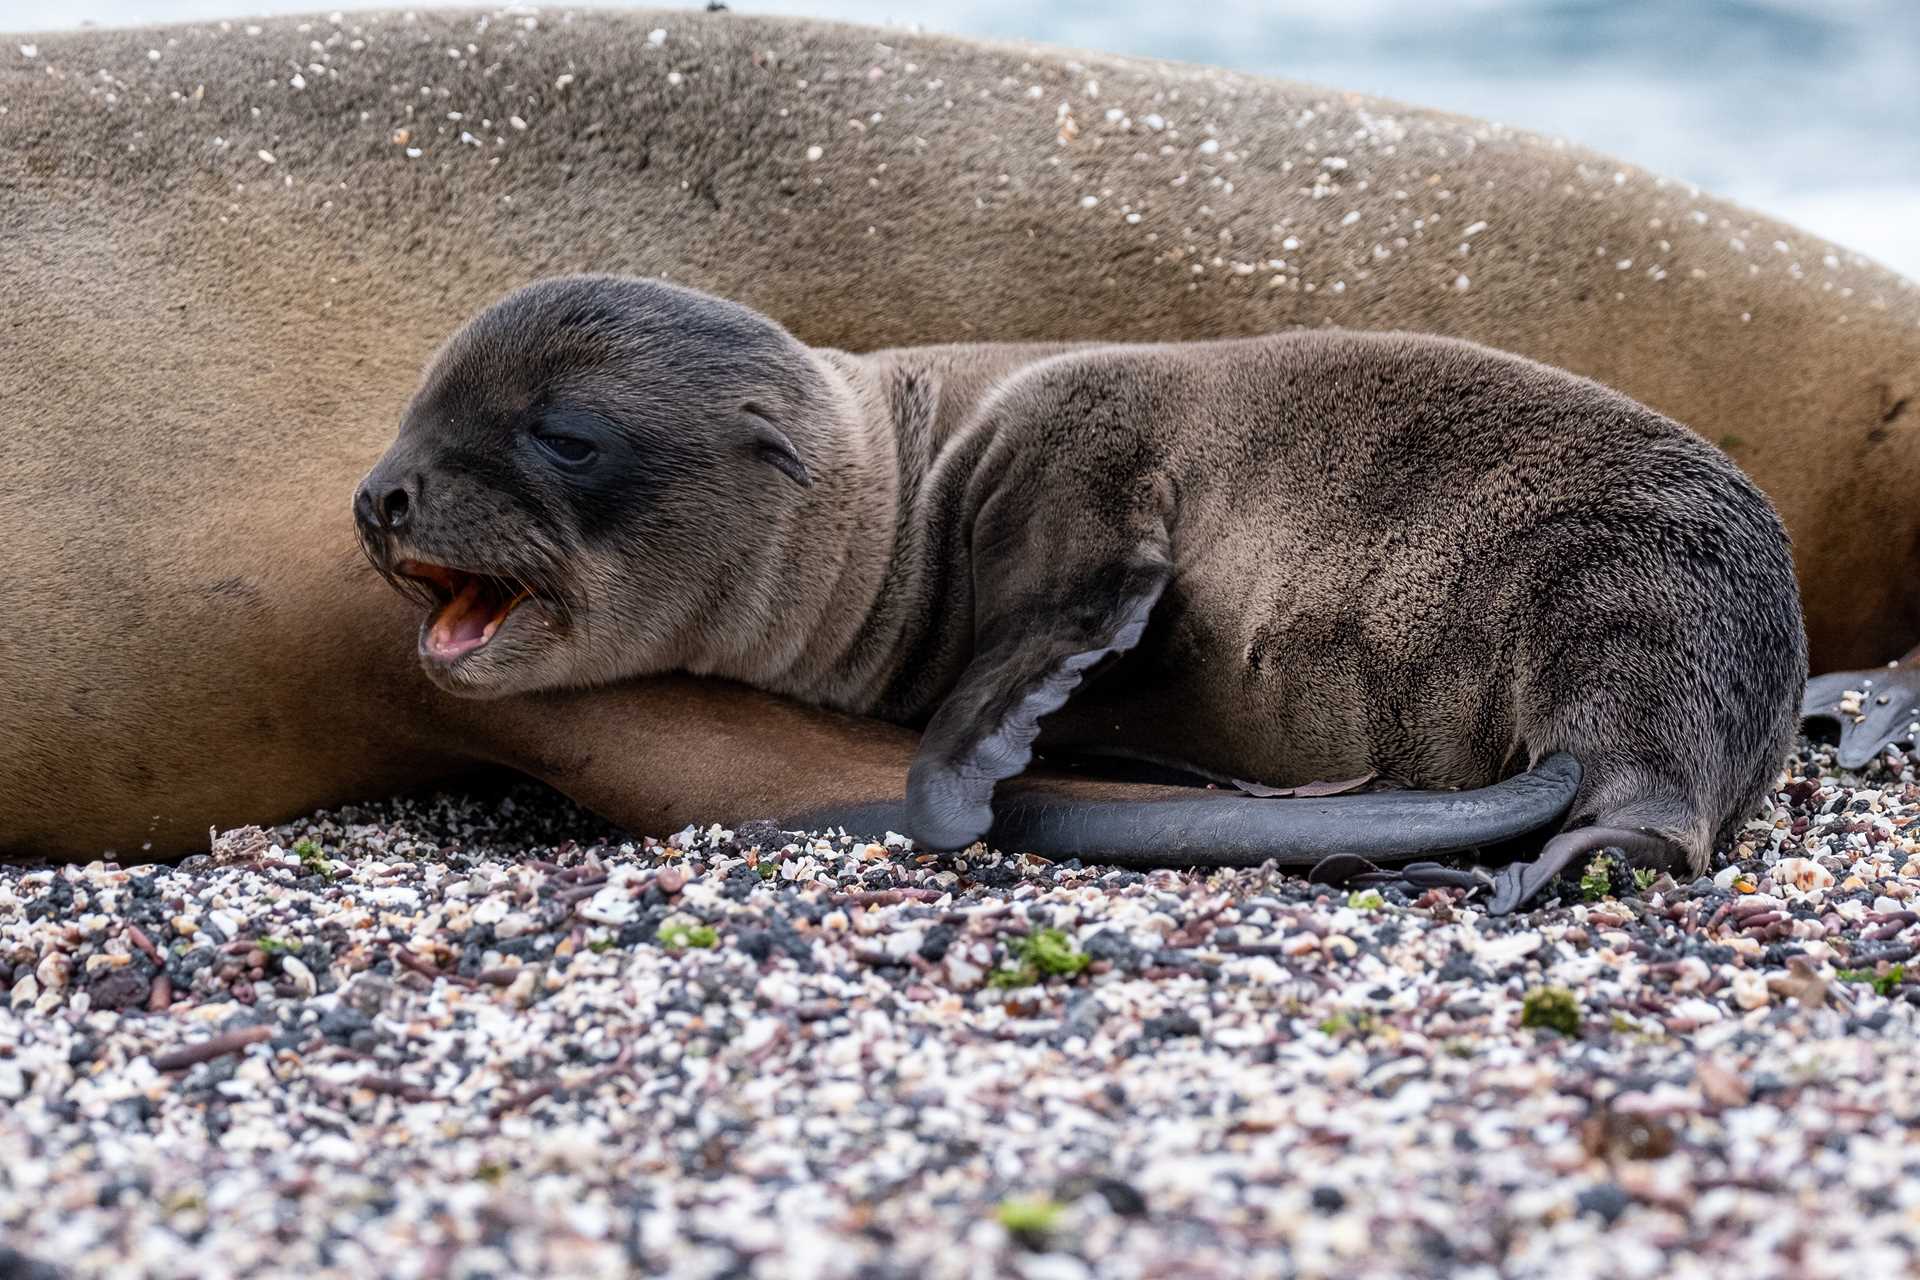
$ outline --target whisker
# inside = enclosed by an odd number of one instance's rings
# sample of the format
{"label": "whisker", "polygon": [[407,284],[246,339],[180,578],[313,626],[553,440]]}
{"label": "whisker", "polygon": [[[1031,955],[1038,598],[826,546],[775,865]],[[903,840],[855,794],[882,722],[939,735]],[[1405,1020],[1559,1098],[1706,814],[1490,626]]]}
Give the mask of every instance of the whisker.
{"label": "whisker", "polygon": [[425,584],[400,573],[394,568],[389,546],[382,540],[376,540],[356,524],[356,538],[363,555],[377,574],[393,589],[402,596],[423,608],[430,610],[437,606],[438,600],[432,589]]}

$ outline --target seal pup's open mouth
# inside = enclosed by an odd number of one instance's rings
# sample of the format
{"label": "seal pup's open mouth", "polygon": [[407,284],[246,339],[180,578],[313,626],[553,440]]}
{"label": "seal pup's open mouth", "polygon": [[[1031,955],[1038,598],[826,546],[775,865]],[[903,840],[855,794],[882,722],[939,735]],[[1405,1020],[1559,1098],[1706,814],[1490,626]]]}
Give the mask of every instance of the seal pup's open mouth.
{"label": "seal pup's open mouth", "polygon": [[438,602],[421,634],[422,653],[439,663],[453,663],[488,644],[518,606],[533,598],[533,592],[523,585],[506,579],[410,559],[395,565],[394,572],[428,587]]}

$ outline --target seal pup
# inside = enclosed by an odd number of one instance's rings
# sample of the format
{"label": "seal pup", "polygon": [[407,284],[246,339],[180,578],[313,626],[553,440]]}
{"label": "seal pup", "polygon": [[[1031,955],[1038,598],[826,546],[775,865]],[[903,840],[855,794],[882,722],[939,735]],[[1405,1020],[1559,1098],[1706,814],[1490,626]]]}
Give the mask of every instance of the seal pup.
{"label": "seal pup", "polygon": [[[543,779],[627,828],[645,832],[899,796],[917,742],[910,730],[814,709],[719,680],[666,676],[593,690],[477,703],[447,696],[419,674],[415,612],[364,566],[345,511],[436,344],[489,300],[526,281],[588,268],[671,278],[754,305],[812,345],[856,350],[977,339],[1179,341],[1304,327],[1403,328],[1461,336],[1596,378],[1721,443],[1774,500],[1794,537],[1816,670],[1873,667],[1920,641],[1920,289],[1847,249],[1620,159],[1501,125],[1355,93],[1173,62],[801,20],[632,8],[551,14],[435,9],[65,31],[0,41],[0,535],[0,855],[170,857],[204,848],[206,832],[505,768]],[[1074,780],[1031,788],[1074,801],[1047,820],[1174,861],[1239,841],[1254,854],[1274,805]],[[1024,810],[1025,779],[1003,788],[1002,823]],[[1008,848],[1039,831],[1014,822]]]}
{"label": "seal pup", "polygon": [[1035,747],[1151,758],[1211,776],[1285,785],[1366,774],[1416,789],[1477,788],[1564,754],[1582,771],[1566,826],[1534,861],[1505,872],[1494,909],[1511,910],[1586,852],[1618,847],[1645,864],[1704,871],[1713,849],[1750,816],[1785,758],[1807,674],[1804,634],[1787,535],[1765,497],[1717,450],[1683,427],[1591,381],[1454,339],[1332,331],[1186,344],[905,348],[862,357],[810,349],[755,310],[658,281],[587,275],[540,282],[509,294],[456,331],[428,369],[392,447],[356,492],[355,516],[370,558],[395,584],[427,598],[417,649],[430,679],[451,692],[484,698],[678,671],[725,677],[810,703],[924,729],[907,785],[907,832],[928,848],[956,850],[988,835],[994,787],[1026,769]]}

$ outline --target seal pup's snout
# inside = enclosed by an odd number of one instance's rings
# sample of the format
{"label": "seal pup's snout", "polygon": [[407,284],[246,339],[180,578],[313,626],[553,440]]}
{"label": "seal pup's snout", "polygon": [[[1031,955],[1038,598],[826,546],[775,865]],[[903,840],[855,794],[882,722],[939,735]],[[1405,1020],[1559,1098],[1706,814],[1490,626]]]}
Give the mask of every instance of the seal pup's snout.
{"label": "seal pup's snout", "polygon": [[[434,455],[415,449],[383,458],[356,488],[352,500],[355,528],[367,560],[388,584],[425,610],[418,636],[418,655],[431,679],[456,692],[486,697],[511,690],[502,685],[502,673],[554,641],[570,617],[564,591],[552,566],[542,565],[522,539],[498,533],[476,514],[472,493],[446,486]],[[431,508],[422,503],[432,476],[437,486]]]}

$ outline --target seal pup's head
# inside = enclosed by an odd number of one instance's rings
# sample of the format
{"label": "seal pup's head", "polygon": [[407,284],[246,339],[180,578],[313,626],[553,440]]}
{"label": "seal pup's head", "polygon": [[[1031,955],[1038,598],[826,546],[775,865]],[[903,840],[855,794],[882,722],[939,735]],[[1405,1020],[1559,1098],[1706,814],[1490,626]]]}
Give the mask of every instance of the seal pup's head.
{"label": "seal pup's head", "polygon": [[354,515],[366,554],[389,581],[427,606],[417,648],[428,675],[449,692],[485,697],[553,687],[578,687],[698,663],[688,648],[730,601],[770,575],[768,545],[799,511],[812,484],[808,446],[825,439],[828,418],[841,404],[818,358],[771,319],[740,305],[652,280],[591,276],[546,280],[513,292],[469,321],[437,353],[403,418],[397,439],[355,492]]}

